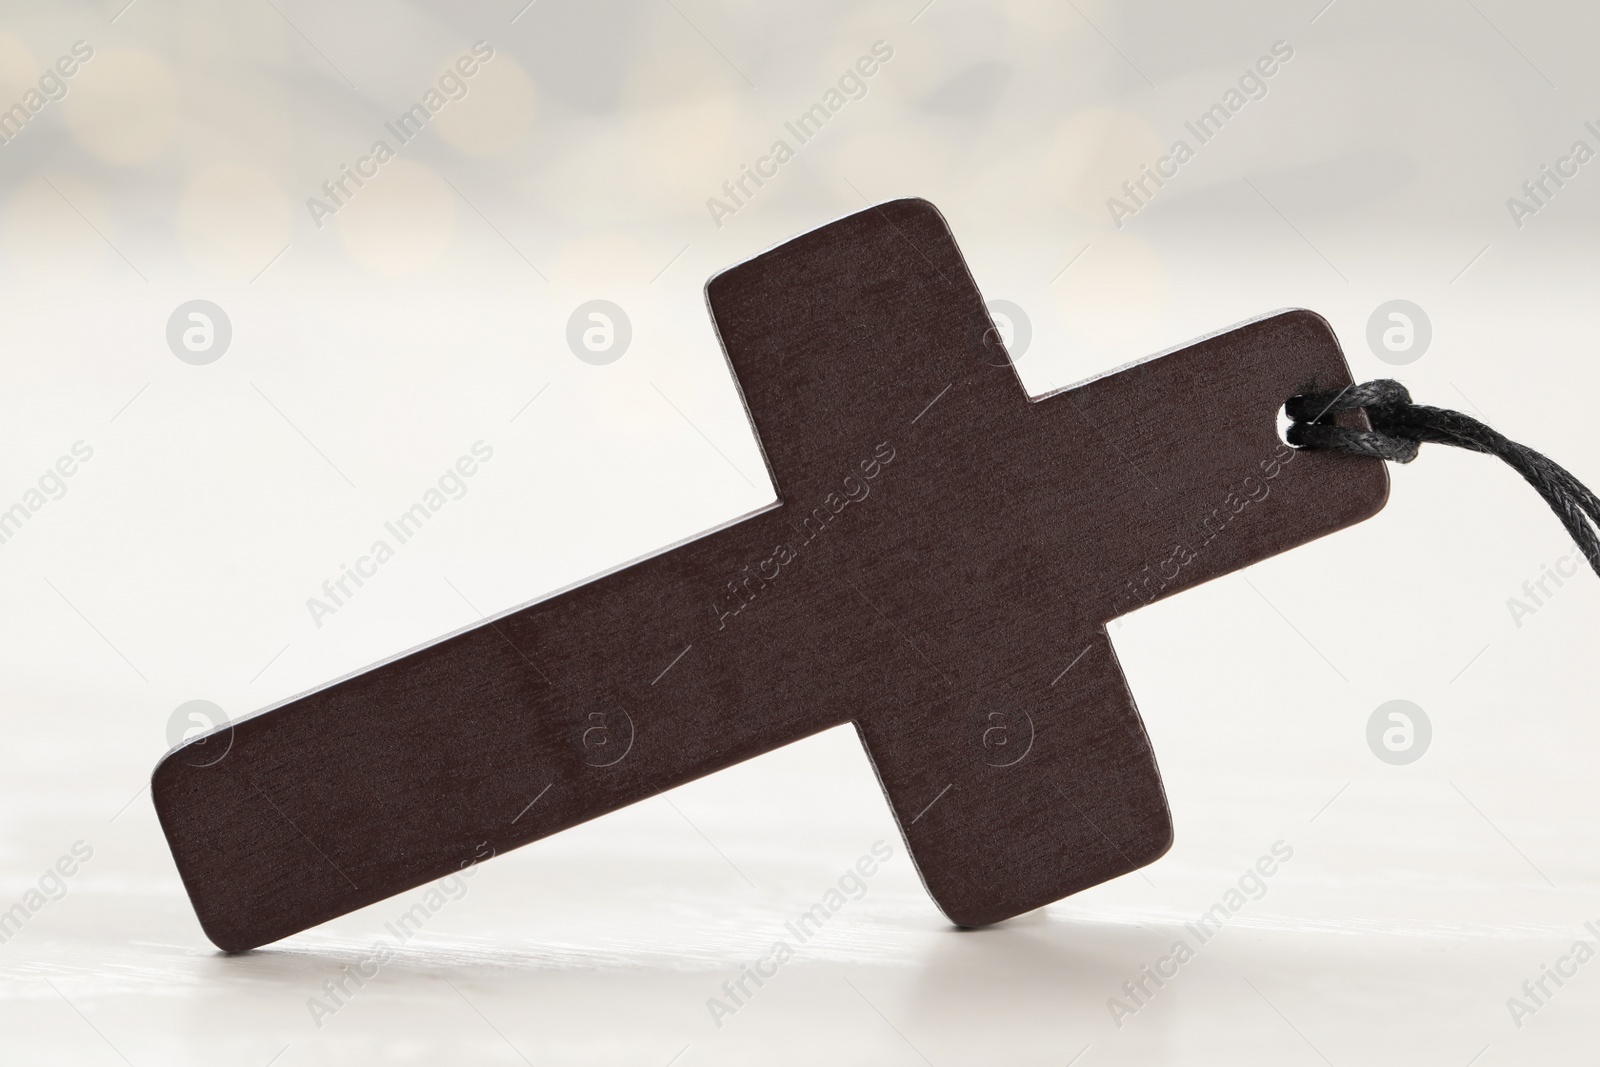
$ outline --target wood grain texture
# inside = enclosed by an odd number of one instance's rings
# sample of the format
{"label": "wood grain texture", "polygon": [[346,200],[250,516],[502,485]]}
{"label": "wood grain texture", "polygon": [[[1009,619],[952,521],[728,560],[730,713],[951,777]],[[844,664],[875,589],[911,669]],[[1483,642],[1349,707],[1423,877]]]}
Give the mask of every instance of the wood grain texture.
{"label": "wood grain texture", "polygon": [[737,524],[184,745],[156,767],[152,794],[175,860],[207,936],[227,951],[264,944],[830,727],[855,722],[928,891],[954,923],[982,926],[1018,914],[1152,862],[1170,846],[1173,831],[1154,756],[1104,628],[1114,616],[1359,521],[1383,507],[1388,483],[1381,461],[1287,451],[1276,436],[1276,410],[1291,393],[1351,382],[1332,330],[1312,312],[1283,312],[1035,403],[996,354],[994,327],[943,218],[925,201],[903,200],[868,209],[795,239],[711,280],[707,300],[778,490],[780,505]]}

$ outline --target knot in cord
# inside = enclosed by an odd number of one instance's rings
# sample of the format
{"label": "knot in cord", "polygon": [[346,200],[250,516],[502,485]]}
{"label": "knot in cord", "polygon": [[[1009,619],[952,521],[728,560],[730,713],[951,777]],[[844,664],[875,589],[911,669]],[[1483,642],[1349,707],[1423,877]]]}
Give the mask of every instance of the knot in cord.
{"label": "knot in cord", "polygon": [[[1295,395],[1285,403],[1285,412],[1291,421],[1285,439],[1296,448],[1336,451],[1406,463],[1416,459],[1421,442],[1445,444],[1497,456],[1510,465],[1535,488],[1555,512],[1596,573],[1600,575],[1600,539],[1593,524],[1600,524],[1600,500],[1570,473],[1544,455],[1511,440],[1480,421],[1460,412],[1414,404],[1407,389],[1396,380],[1380,379],[1339,389]],[[1336,424],[1337,415],[1358,410],[1365,413],[1370,430]]]}
{"label": "knot in cord", "polygon": [[[1399,381],[1380,379],[1334,391],[1310,393],[1293,397],[1285,404],[1285,412],[1292,421],[1286,436],[1292,446],[1311,449],[1328,449],[1374,457],[1408,464],[1418,456],[1420,437],[1408,435],[1402,417],[1404,409],[1413,407],[1408,390]],[[1337,425],[1333,420],[1338,414],[1364,409],[1371,431]]]}

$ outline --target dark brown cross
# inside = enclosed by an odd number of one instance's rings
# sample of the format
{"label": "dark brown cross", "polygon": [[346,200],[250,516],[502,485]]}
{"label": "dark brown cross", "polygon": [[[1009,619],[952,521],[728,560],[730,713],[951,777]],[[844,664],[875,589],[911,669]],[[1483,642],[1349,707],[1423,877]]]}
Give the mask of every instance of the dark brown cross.
{"label": "dark brown cross", "polygon": [[1309,311],[1279,313],[1037,402],[1029,399],[998,344],[982,298],[941,215],[923,200],[899,200],[841,219],[722,273],[708,284],[710,310],[762,445],[780,503],[743,521],[184,745],[155,769],[152,794],[176,862],[206,934],[226,951],[257,947],[697,778],[846,722],[855,723],[924,883],[950,920],[969,927],[997,922],[1150,863],[1171,845],[1172,827],[1156,760],[1104,627],[1131,608],[1264,559],[1377,513],[1388,493],[1381,461],[1289,450],[1277,436],[1277,411],[1290,394],[1352,381],[1328,323]]}

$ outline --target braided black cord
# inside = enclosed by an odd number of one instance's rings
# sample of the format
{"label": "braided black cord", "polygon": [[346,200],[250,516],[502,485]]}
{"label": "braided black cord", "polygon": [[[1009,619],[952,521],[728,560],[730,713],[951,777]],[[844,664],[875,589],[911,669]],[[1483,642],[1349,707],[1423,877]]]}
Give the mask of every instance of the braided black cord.
{"label": "braided black cord", "polygon": [[[1416,458],[1421,442],[1447,444],[1493,455],[1505,461],[1536,489],[1555,512],[1596,573],[1600,576],[1600,539],[1593,524],[1600,525],[1600,500],[1569,472],[1540,453],[1508,439],[1485,424],[1460,412],[1414,404],[1406,388],[1395,380],[1381,379],[1339,389],[1293,396],[1284,406],[1291,423],[1287,433],[1288,442],[1298,448],[1332,450],[1407,463]],[[1359,430],[1335,424],[1336,415],[1355,410],[1364,410],[1371,430]]]}

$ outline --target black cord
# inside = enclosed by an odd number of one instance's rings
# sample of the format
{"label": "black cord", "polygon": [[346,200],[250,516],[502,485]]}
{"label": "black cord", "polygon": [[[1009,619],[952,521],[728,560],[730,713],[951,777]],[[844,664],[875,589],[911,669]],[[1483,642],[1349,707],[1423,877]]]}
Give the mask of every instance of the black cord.
{"label": "black cord", "polygon": [[[1600,539],[1591,523],[1600,524],[1600,500],[1568,471],[1541,454],[1509,439],[1483,423],[1460,412],[1414,404],[1407,389],[1395,380],[1381,379],[1340,389],[1298,395],[1287,400],[1285,411],[1291,421],[1286,440],[1296,448],[1332,450],[1407,463],[1416,458],[1421,442],[1447,444],[1493,455],[1505,461],[1536,489],[1555,512],[1596,573],[1600,576]],[[1362,409],[1372,429],[1363,431],[1335,424],[1337,414]]]}

